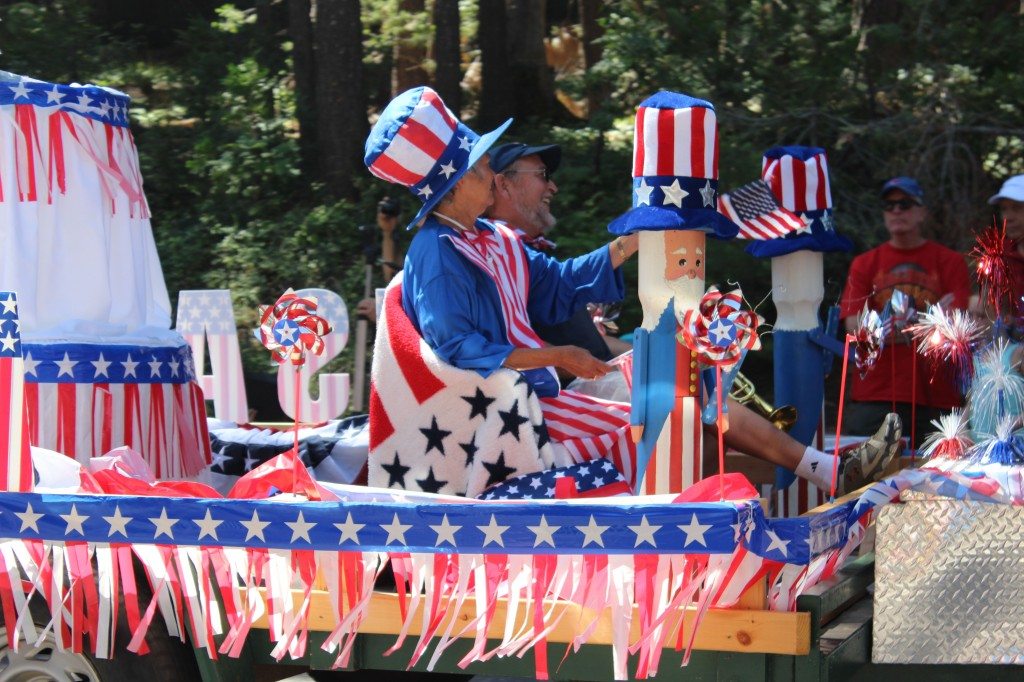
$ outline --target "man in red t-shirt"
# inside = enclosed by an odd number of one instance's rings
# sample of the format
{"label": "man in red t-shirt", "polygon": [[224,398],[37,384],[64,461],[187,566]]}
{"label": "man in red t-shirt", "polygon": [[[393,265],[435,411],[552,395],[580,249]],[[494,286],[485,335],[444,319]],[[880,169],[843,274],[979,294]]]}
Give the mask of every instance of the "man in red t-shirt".
{"label": "man in red t-shirt", "polygon": [[[896,177],[884,184],[882,191],[884,222],[890,238],[887,242],[855,258],[851,265],[842,300],[841,312],[848,331],[854,331],[864,306],[880,312],[889,301],[894,289],[899,289],[912,298],[918,312],[940,302],[944,309],[967,309],[970,292],[968,271],[963,255],[922,236],[921,230],[927,215],[923,192],[914,178]],[[948,366],[917,356],[916,396],[912,384],[914,347],[898,334],[896,339],[888,338],[875,366],[862,377],[857,369],[853,369],[850,399],[844,415],[844,432],[863,435],[874,432],[895,403],[904,424],[911,424],[911,402],[916,399],[916,446],[932,428],[928,422],[962,403],[962,397]]]}

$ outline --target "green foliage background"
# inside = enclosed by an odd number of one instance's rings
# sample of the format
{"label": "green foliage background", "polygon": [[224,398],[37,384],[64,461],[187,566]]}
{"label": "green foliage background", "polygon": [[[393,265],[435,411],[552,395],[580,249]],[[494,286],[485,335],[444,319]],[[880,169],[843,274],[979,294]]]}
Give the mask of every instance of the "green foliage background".
{"label": "green foliage background", "polygon": [[[742,0],[718,3],[614,0],[604,3],[602,60],[588,71],[559,77],[558,88],[576,97],[597,86],[607,95],[586,122],[517,121],[507,139],[560,142],[566,151],[558,177],[556,241],[566,257],[595,247],[607,239],[606,223],[629,206],[633,111],[637,103],[657,89],[675,89],[711,100],[719,111],[722,187],[737,186],[758,176],[762,151],[776,144],[817,144],[829,150],[837,224],[862,249],[883,239],[876,192],[887,176],[910,173],[923,181],[935,219],[932,235],[953,247],[968,247],[972,231],[992,220],[984,200],[1007,174],[1024,172],[1022,118],[1024,33],[1019,2],[960,3],[949,0],[891,0],[880,17],[869,17],[870,2],[842,0]],[[255,6],[277,4],[267,0],[213,6],[208,0],[169,4],[152,15],[173,18],[173,27],[139,25],[99,12],[85,0],[55,0],[45,3],[14,2],[0,8],[0,68],[46,80],[92,82],[125,90],[133,97],[132,119],[168,290],[230,287],[240,330],[254,326],[257,304],[270,302],[287,287],[322,286],[339,292],[351,308],[362,296],[364,262],[359,225],[373,222],[376,201],[395,189],[367,176],[357,181],[360,201],[334,201],[301,171],[290,44],[283,32],[266,32],[255,22]],[[363,1],[364,55],[368,78],[377,80],[390,66],[390,49],[398,32],[427,43],[431,36],[430,13],[398,12],[397,0]],[[745,256],[741,244],[716,244],[710,254],[709,282],[739,281],[753,304],[763,300],[770,287],[769,263]],[[826,304],[838,299],[850,255],[826,257]],[[464,59],[467,66],[480,54],[475,39],[476,3],[462,1]],[[244,357],[250,370],[266,369],[266,354],[244,334]],[[639,304],[630,296],[620,323],[626,331],[639,321]],[[749,361],[753,375],[768,375],[769,352]],[[478,93],[468,89],[463,115],[472,126]],[[548,12],[568,16],[571,3],[551,1]],[[379,95],[352,104],[372,110]],[[414,199],[402,196],[406,216],[414,209]],[[775,316],[767,303],[759,309],[769,321]]]}

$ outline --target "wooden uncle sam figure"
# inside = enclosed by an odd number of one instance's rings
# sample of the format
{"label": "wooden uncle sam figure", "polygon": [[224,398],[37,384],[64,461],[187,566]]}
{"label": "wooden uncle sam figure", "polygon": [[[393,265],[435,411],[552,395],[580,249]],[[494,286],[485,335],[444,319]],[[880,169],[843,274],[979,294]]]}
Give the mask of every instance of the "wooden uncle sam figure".
{"label": "wooden uncle sam figure", "polygon": [[639,295],[643,310],[642,326],[635,331],[631,422],[637,446],[638,493],[649,494],[680,492],[702,478],[702,385],[696,357],[675,338],[687,310],[696,309],[705,290],[706,235],[728,240],[737,234],[737,226],[717,211],[718,171],[717,119],[712,103],[683,94],[661,91],[641,103],[636,116],[633,171],[633,208],[608,225],[611,232],[620,235],[639,232]]}
{"label": "wooden uncle sam figure", "polygon": [[[834,337],[838,320],[838,309],[830,312],[829,323],[824,328],[818,316],[824,293],[823,276],[823,253],[850,251],[852,242],[835,231],[827,158],[824,148],[802,146],[779,146],[767,150],[763,156],[761,177],[781,206],[800,217],[805,227],[780,237],[751,242],[746,251],[755,257],[772,259],[772,297],[778,315],[773,329],[774,399],[776,405],[791,405],[797,408],[797,421],[789,432],[800,444],[811,445],[821,420],[823,401],[824,379],[832,364],[833,354],[841,356],[844,348]],[[783,467],[777,467],[775,505],[780,516],[795,516],[825,502],[828,493]]]}

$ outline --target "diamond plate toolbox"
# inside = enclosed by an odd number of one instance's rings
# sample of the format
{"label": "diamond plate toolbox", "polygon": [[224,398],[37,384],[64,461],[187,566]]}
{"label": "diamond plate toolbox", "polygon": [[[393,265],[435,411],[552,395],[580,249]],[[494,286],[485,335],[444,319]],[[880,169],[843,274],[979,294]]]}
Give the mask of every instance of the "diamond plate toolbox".
{"label": "diamond plate toolbox", "polygon": [[877,517],[872,660],[877,663],[1001,664],[1024,664],[1024,508],[1005,505],[940,499],[925,500],[882,506]]}

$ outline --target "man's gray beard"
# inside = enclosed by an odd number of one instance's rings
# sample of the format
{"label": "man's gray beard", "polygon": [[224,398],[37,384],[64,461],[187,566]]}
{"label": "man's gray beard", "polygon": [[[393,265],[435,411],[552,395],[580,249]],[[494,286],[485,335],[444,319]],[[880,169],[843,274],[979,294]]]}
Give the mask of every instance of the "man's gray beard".
{"label": "man's gray beard", "polygon": [[521,225],[514,226],[528,233],[535,229],[537,233],[530,236],[539,236],[544,235],[555,226],[557,220],[546,206],[542,203],[531,209],[523,203],[515,199],[514,204],[518,213],[529,220],[530,224],[525,226]]}
{"label": "man's gray beard", "polygon": [[683,277],[666,283],[672,292],[674,299],[673,303],[676,319],[682,324],[686,311],[697,308],[701,298],[705,292],[705,283],[703,279],[691,279]]}

